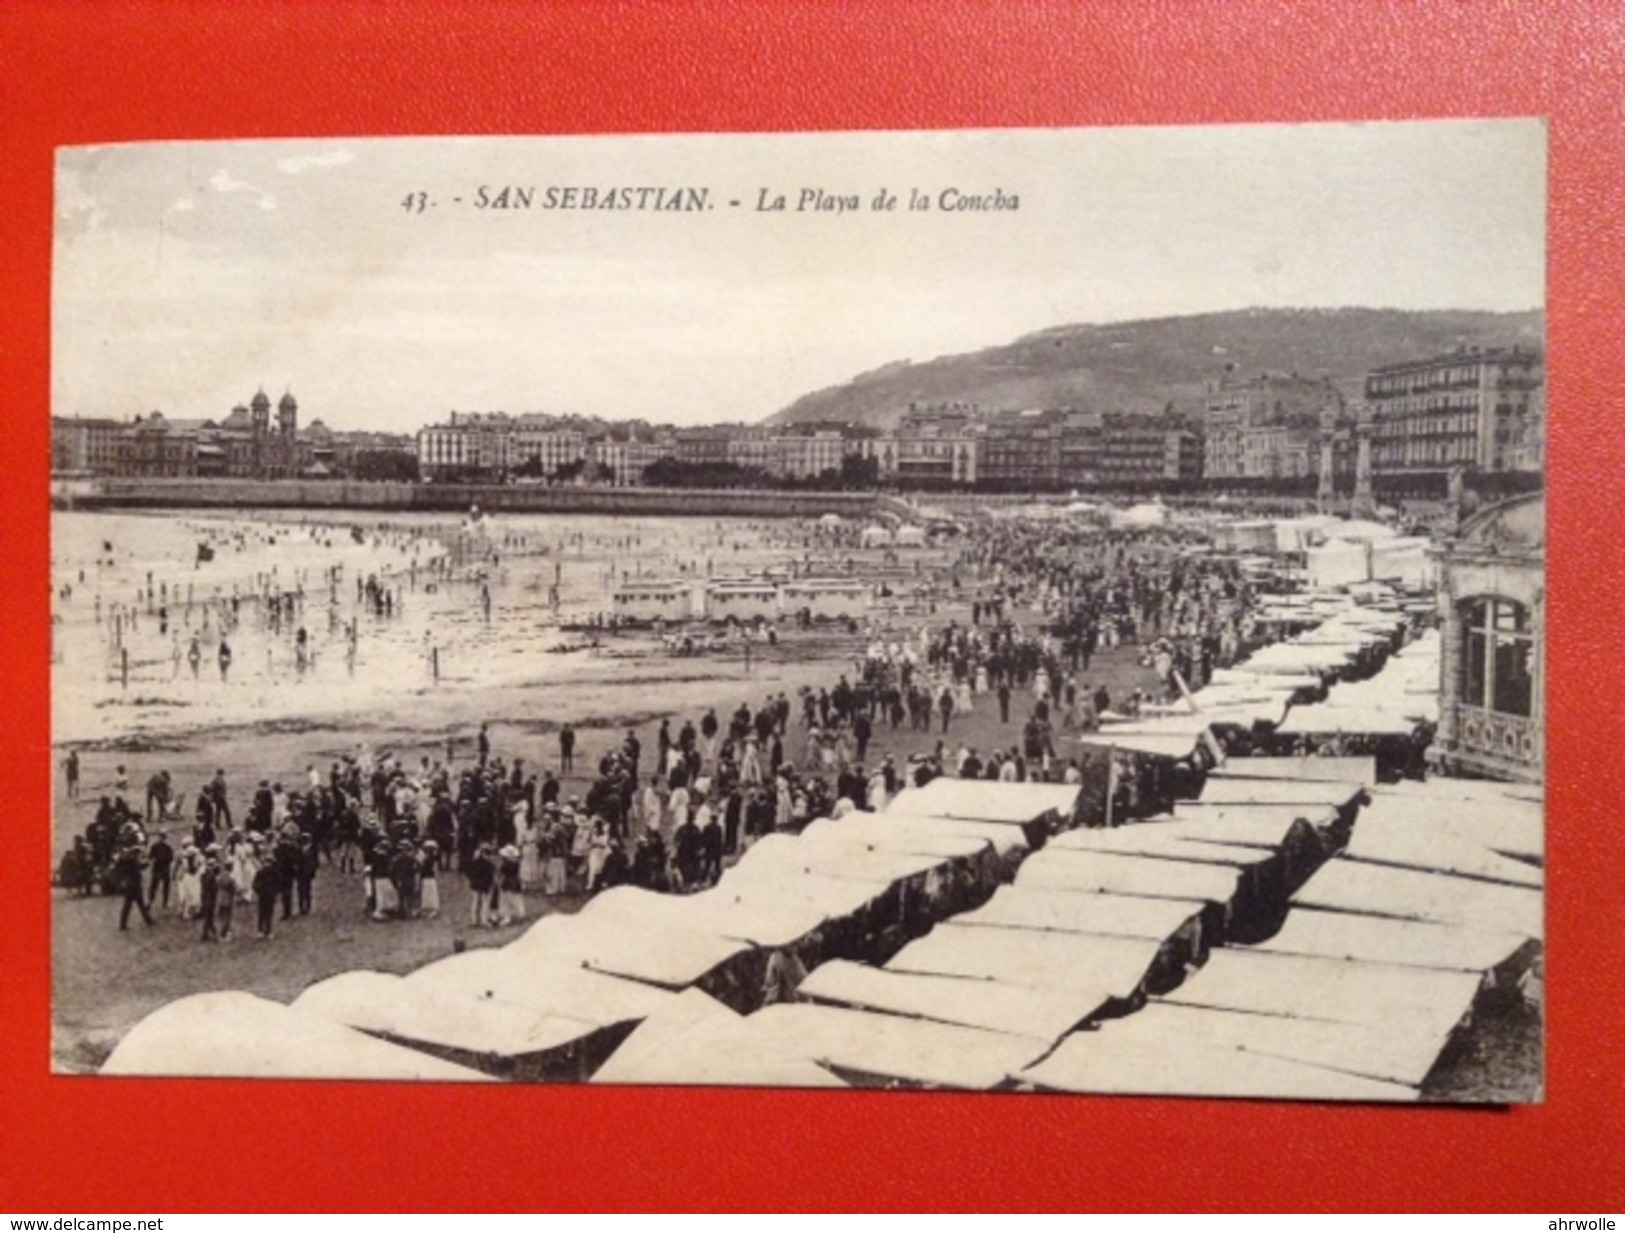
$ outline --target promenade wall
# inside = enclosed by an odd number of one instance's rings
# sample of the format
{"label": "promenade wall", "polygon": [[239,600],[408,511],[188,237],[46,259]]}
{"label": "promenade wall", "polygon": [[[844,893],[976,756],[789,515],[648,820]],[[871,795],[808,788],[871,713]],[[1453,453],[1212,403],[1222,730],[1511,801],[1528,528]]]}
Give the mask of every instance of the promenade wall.
{"label": "promenade wall", "polygon": [[53,494],[55,506],[86,510],[114,508],[285,508],[382,511],[386,512],[447,511],[465,513],[474,505],[487,512],[631,515],[769,517],[813,517],[832,512],[848,518],[867,518],[877,505],[874,493],[491,485],[435,485],[333,481],[252,481],[201,479],[105,478]]}

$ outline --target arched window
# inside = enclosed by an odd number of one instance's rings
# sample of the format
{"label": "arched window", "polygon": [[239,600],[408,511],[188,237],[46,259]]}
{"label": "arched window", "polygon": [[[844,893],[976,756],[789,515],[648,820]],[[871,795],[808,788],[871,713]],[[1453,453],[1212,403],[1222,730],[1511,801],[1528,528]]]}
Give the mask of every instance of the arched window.
{"label": "arched window", "polygon": [[1462,703],[1520,717],[1532,716],[1534,664],[1534,636],[1528,607],[1510,600],[1492,598],[1470,600],[1463,606],[1464,626]]}

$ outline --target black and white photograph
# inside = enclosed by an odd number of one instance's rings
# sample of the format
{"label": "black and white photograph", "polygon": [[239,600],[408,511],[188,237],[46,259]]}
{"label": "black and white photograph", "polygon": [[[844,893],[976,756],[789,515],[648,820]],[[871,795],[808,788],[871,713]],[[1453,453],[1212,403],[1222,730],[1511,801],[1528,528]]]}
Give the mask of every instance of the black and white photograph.
{"label": "black and white photograph", "polygon": [[1544,726],[1547,128],[1536,118],[1160,128],[210,141],[57,149],[51,349],[51,1065],[56,1074],[953,1090],[1437,1104],[1530,1104],[1544,1099]]}

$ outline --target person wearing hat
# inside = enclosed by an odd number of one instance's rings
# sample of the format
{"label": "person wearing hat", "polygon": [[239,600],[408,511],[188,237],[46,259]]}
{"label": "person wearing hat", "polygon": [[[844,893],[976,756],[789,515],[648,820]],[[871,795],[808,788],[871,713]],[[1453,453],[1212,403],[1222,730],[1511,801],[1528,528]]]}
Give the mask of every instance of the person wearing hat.
{"label": "person wearing hat", "polygon": [[211,854],[204,858],[199,880],[200,888],[200,915],[202,920],[201,941],[207,942],[218,940],[217,924],[216,920],[220,897],[220,882],[222,867],[216,856]]}
{"label": "person wearing hat", "polygon": [[502,925],[526,921],[527,913],[521,877],[522,858],[518,848],[511,843],[502,847],[498,853],[499,864],[498,881],[499,896],[497,922]]}
{"label": "person wearing hat", "polygon": [[114,861],[114,877],[123,894],[119,923],[119,931],[127,931],[131,907],[138,908],[146,925],[150,927],[155,923],[144,897],[144,861],[143,846],[138,832],[132,823],[126,823]]}
{"label": "person wearing hat", "polygon": [[260,939],[272,939],[277,897],[283,885],[274,861],[267,861],[259,866],[255,873],[252,888],[257,908],[257,934]]}
{"label": "person wearing hat", "polygon": [[492,850],[489,844],[481,844],[476,848],[472,859],[465,864],[464,873],[470,893],[470,926],[483,927],[491,923],[490,900],[495,884],[496,866],[492,859]]}
{"label": "person wearing hat", "polygon": [[155,905],[161,903],[164,910],[168,912],[171,887],[171,876],[175,855],[174,850],[168,841],[166,829],[159,829],[148,853],[151,869],[150,882],[147,897],[149,903]]}
{"label": "person wearing hat", "polygon": [[232,867],[228,862],[221,858],[217,844],[214,852],[218,863],[217,916],[217,933],[220,941],[230,941],[238,889]]}
{"label": "person wearing hat", "polygon": [[388,865],[389,881],[394,890],[398,906],[397,913],[400,919],[413,919],[419,914],[419,864],[416,850],[411,841],[403,839],[396,843]]}
{"label": "person wearing hat", "polygon": [[420,913],[423,917],[432,919],[439,915],[440,903],[437,874],[440,857],[439,843],[430,838],[422,844],[418,854],[418,865]]}

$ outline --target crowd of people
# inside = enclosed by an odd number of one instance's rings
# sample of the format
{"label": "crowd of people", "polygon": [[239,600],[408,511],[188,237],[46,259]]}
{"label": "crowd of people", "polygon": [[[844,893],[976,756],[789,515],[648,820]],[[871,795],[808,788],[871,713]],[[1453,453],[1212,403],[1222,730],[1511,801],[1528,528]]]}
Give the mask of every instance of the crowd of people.
{"label": "crowd of people", "polygon": [[[1087,534],[1074,528],[991,521],[967,534],[950,569],[961,615],[903,630],[889,624],[868,629],[866,651],[832,684],[774,693],[726,712],[663,720],[647,741],[631,728],[598,757],[578,795],[576,733],[567,723],[557,730],[557,767],[493,752],[488,727],[479,729],[474,760],[422,756],[416,761],[360,746],[322,771],[311,765],[295,790],[262,780],[245,801],[233,799],[222,771],[194,792],[189,831],[175,848],[185,801],[162,771],[148,783],[144,810],[132,807],[121,779],[63,860],[58,879],[73,892],[97,887],[122,894],[121,928],[137,910],[150,923],[154,907],[196,924],[203,939],[230,937],[233,905],[253,903],[259,936],[272,937],[278,904],[284,921],[308,914],[318,881],[355,895],[354,910],[378,921],[431,918],[443,912],[442,880],[455,879],[467,892],[469,926],[499,927],[529,920],[533,898],[554,902],[624,884],[683,894],[715,884],[729,863],[765,834],[797,831],[816,818],[884,807],[901,789],[939,777],[1080,782],[1085,770],[1061,738],[1098,726],[1103,715],[1133,713],[1143,700],[1138,687],[1117,698],[1086,679],[1095,656],[1129,647],[1145,667],[1146,701],[1194,687],[1247,650],[1252,590],[1232,563],[1189,552],[1171,536]],[[971,712],[990,720],[993,707],[1013,739],[979,751],[955,727]],[[255,604],[265,622],[299,622],[302,590],[290,600]],[[378,582],[356,579],[358,604],[386,610],[392,601]],[[208,609],[217,623],[237,619],[235,604]],[[334,571],[313,588],[336,594],[341,575]],[[961,588],[960,572],[975,570],[974,593]],[[72,756],[70,793],[78,791],[77,754]],[[872,757],[877,742],[895,752]]]}

